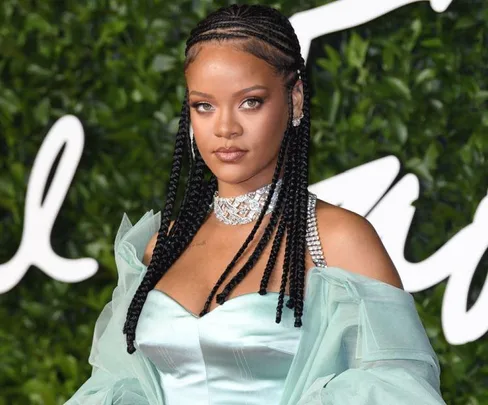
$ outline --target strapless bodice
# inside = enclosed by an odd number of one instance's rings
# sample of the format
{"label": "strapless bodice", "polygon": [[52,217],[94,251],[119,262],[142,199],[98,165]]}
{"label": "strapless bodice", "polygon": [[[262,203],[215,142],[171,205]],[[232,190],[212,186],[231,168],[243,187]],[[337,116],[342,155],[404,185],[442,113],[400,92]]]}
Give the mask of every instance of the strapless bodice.
{"label": "strapless bodice", "polygon": [[238,296],[217,307],[201,318],[193,314],[162,291],[154,290],[149,293],[139,320],[136,335],[136,345],[154,364],[159,375],[166,405],[238,405],[271,405],[279,402],[291,363],[296,353],[302,329],[294,327],[293,311],[284,308],[281,324],[275,324],[275,317],[278,294],[272,293],[262,296],[257,293],[251,293]]}

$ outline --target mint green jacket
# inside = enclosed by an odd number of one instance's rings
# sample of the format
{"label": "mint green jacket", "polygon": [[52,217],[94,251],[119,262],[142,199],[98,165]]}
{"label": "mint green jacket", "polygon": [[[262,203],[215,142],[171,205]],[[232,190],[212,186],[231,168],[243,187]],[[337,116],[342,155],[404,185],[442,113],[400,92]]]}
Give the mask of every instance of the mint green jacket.
{"label": "mint green jacket", "polygon": [[[445,405],[439,389],[439,365],[417,313],[412,296],[407,292],[382,282],[332,267],[325,268],[313,267],[307,274],[305,305],[301,339],[286,380],[283,396],[275,402],[280,405]],[[130,356],[126,351],[126,342],[122,330],[129,304],[146,270],[146,266],[141,262],[145,248],[151,236],[159,230],[161,213],[154,215],[151,209],[133,226],[125,213],[115,239],[115,256],[119,277],[111,302],[104,308],[96,323],[89,361],[93,368],[92,375],[66,404],[71,405],[164,405],[163,395],[154,366],[139,350]]]}

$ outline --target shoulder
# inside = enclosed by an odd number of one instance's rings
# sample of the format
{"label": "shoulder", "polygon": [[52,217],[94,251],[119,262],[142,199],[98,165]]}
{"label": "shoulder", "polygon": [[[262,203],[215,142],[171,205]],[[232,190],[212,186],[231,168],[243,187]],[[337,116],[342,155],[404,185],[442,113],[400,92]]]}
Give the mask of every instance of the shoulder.
{"label": "shoulder", "polygon": [[142,261],[145,266],[149,266],[152,256],[157,240],[158,232],[156,232],[151,238],[147,244],[144,252],[143,259]]}
{"label": "shoulder", "polygon": [[337,267],[391,284],[402,289],[401,279],[381,240],[371,223],[365,218],[351,211],[317,199],[317,206],[316,210],[318,230],[323,248],[325,258],[329,266]]}
{"label": "shoulder", "polygon": [[[145,266],[149,266],[155,246],[156,246],[157,239],[159,232],[159,231],[155,233],[151,236],[151,237],[145,248],[145,249],[142,262]],[[169,229],[173,226],[174,221],[171,221]]]}

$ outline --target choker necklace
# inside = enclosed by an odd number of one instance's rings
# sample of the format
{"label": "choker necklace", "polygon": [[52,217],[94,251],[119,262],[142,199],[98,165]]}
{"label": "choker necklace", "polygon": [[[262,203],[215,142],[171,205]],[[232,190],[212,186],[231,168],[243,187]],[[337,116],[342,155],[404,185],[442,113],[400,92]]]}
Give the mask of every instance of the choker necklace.
{"label": "choker necklace", "polygon": [[[249,223],[257,220],[264,206],[272,184],[269,184],[257,190],[239,196],[227,198],[219,197],[218,191],[215,192],[212,205],[217,219],[222,222],[229,225],[240,225]],[[275,190],[265,215],[270,213],[274,210],[283,179],[278,179]]]}

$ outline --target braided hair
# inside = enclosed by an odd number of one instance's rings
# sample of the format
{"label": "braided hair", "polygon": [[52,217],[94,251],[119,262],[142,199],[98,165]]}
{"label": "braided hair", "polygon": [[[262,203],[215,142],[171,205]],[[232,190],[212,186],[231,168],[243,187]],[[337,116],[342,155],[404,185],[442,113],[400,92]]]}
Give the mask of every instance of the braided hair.
{"label": "braided hair", "polygon": [[[260,295],[266,294],[271,273],[274,269],[283,239],[286,239],[282,277],[278,299],[276,323],[281,321],[285,298],[287,307],[294,310],[295,326],[300,327],[302,323],[305,270],[305,242],[308,195],[308,153],[310,134],[310,99],[304,60],[301,55],[299,41],[288,19],[273,8],[260,5],[233,5],[213,12],[193,29],[186,45],[185,69],[193,62],[204,43],[210,41],[229,42],[238,49],[249,53],[267,62],[276,72],[284,77],[288,96],[288,122],[279,153],[269,193],[263,208],[251,232],[213,287],[200,314],[204,316],[208,312],[213,299],[223,305],[231,292],[251,270],[274,234],[271,252],[264,271],[259,290]],[[190,117],[187,93],[183,102],[178,131],[176,135],[174,153],[165,205],[162,211],[161,224],[150,264],[129,306],[123,331],[126,336],[128,353],[133,353],[136,327],[144,303],[149,292],[183,253],[205,220],[217,186],[217,181],[204,162],[194,141],[190,136]],[[275,192],[277,183],[283,171],[283,180],[271,218],[254,250],[243,266],[223,287],[221,292],[217,294],[234,267],[256,235]],[[292,125],[293,111],[292,90],[298,79],[303,81],[304,100],[302,121],[297,128]],[[170,221],[173,213],[185,155],[188,160],[189,172],[182,202],[178,208],[176,218],[170,231]],[[289,282],[289,296],[285,297],[285,290]]]}

